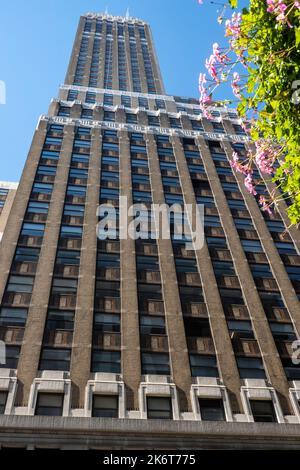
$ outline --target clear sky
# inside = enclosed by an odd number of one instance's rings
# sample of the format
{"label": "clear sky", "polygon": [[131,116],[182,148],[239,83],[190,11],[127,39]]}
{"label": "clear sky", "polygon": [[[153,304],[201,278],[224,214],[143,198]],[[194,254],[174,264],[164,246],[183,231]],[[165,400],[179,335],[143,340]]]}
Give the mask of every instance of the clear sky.
{"label": "clear sky", "polygon": [[104,12],[107,8],[109,13],[116,15],[124,15],[129,6],[131,16],[142,18],[149,22],[152,29],[167,93],[183,96],[198,96],[197,82],[200,71],[204,71],[204,60],[210,54],[213,41],[222,44],[223,27],[218,25],[216,18],[217,5],[211,5],[209,0],[204,0],[204,5],[200,6],[196,0],[27,0],[1,1],[0,32],[0,80],[5,81],[7,89],[7,105],[0,105],[1,159],[0,180],[17,181],[20,177],[27,155],[39,115],[47,113],[50,99],[57,96],[59,84],[63,83],[80,15],[89,12]]}

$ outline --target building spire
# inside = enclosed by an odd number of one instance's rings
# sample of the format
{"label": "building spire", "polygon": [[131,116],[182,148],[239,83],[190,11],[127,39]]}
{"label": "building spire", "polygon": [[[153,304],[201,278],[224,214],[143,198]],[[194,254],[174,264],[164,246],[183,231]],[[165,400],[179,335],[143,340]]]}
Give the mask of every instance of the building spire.
{"label": "building spire", "polygon": [[130,14],[129,7],[128,7],[126,12],[126,16],[125,14],[127,20],[130,18]]}

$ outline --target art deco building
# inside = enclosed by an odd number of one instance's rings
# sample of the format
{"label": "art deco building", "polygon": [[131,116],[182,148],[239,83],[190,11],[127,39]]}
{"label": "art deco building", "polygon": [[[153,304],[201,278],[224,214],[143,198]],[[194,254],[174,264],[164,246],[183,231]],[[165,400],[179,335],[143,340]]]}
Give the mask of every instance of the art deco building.
{"label": "art deco building", "polygon": [[[166,95],[149,26],[139,19],[87,13],[81,18],[65,82],[60,88],[59,97],[51,102],[48,114],[40,118],[0,248],[0,338],[6,353],[0,373],[0,444],[4,447],[97,449],[102,448],[300,448],[300,367],[292,356],[300,331],[300,239],[298,229],[289,226],[284,203],[280,203],[279,212],[271,216],[261,212],[257,200],[245,190],[242,175],[233,173],[229,162],[234,150],[243,156],[250,144],[234,109],[212,108],[213,120],[209,121],[202,116],[196,99]],[[205,204],[205,246],[200,250],[185,250],[185,242],[176,240],[97,240],[97,206],[109,202],[117,208],[120,196],[126,196],[129,203],[160,204]],[[264,190],[263,180],[255,169],[259,192]]]}
{"label": "art deco building", "polygon": [[18,185],[17,183],[5,182],[0,182],[0,242],[2,237],[6,224],[13,202],[16,192]]}

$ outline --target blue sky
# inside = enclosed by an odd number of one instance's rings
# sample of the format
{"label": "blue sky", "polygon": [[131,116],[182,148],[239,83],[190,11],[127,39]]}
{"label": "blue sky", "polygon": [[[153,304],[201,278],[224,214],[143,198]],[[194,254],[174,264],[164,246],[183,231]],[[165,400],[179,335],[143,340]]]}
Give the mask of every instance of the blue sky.
{"label": "blue sky", "polygon": [[167,93],[183,96],[198,96],[197,84],[199,72],[204,70],[204,59],[210,54],[212,43],[216,41],[222,44],[223,30],[216,21],[216,12],[219,7],[210,4],[209,0],[204,0],[204,5],[199,6],[197,0],[41,0],[13,0],[2,2],[0,21],[0,80],[5,81],[7,89],[7,105],[0,105],[1,153],[1,167],[0,180],[16,181],[20,178],[30,145],[32,137],[39,115],[47,113],[49,103],[52,97],[57,97],[59,84],[63,83],[80,14],[90,11],[95,12],[104,12],[107,8],[110,14],[124,15],[129,6],[131,16],[143,18],[150,23],[152,29]]}

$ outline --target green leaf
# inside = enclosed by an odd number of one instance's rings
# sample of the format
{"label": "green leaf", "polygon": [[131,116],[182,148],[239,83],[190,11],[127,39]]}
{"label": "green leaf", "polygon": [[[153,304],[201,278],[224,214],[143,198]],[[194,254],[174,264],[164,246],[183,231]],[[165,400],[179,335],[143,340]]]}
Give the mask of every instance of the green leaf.
{"label": "green leaf", "polygon": [[298,27],[295,29],[296,45],[298,47],[300,43],[300,27]]}
{"label": "green leaf", "polygon": [[229,2],[232,8],[237,8],[238,4],[238,0],[229,0]]}

